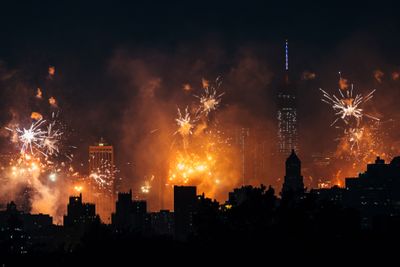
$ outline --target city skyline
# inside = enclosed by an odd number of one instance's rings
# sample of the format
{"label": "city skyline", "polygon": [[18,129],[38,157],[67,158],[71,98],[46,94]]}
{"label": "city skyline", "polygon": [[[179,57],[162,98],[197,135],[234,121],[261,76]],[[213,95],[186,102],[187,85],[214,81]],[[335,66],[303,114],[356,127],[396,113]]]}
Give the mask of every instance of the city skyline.
{"label": "city skyline", "polygon": [[[399,4],[395,1],[340,1],[317,3],[310,1],[223,1],[179,2],[172,1],[120,2],[100,0],[75,3],[68,1],[4,2],[0,19],[0,206],[0,254],[21,255],[20,259],[31,259],[40,255],[72,259],[84,254],[90,259],[126,254],[130,256],[132,251],[154,253],[162,247],[172,260],[183,254],[192,255],[199,251],[219,252],[219,247],[233,247],[229,254],[219,253],[231,259],[250,243],[269,242],[272,249],[301,247],[305,239],[310,245],[301,248],[322,255],[374,243],[383,243],[396,237],[400,219],[400,164],[400,52],[400,34]],[[67,265],[71,262],[58,259],[53,262]]]}

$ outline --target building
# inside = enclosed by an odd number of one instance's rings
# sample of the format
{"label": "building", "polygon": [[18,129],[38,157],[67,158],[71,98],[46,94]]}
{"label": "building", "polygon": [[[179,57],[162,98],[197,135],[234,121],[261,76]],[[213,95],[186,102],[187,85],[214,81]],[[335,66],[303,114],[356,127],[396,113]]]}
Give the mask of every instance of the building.
{"label": "building", "polygon": [[131,190],[127,193],[118,193],[118,198],[116,204],[116,212],[112,214],[112,223],[113,227],[120,230],[124,230],[137,231],[141,232],[145,231],[147,224],[147,205],[146,201],[140,200],[132,201],[132,192]]}
{"label": "building", "polygon": [[48,234],[53,228],[52,217],[46,214],[35,214],[25,213],[17,209],[17,205],[13,202],[8,203],[5,210],[0,211],[0,240],[1,250],[0,254],[5,253],[3,252],[14,254],[26,254],[32,252],[32,248],[34,248],[38,251],[45,246],[44,244],[52,237]]}
{"label": "building", "polygon": [[155,235],[162,235],[173,236],[174,234],[174,213],[173,213],[168,210],[161,210],[158,212],[153,212],[149,214],[150,218],[150,222],[152,231]]}
{"label": "building", "polygon": [[366,172],[362,173],[357,177],[350,178],[346,178],[345,183],[346,195],[344,204],[349,207],[354,208],[360,211],[363,226],[367,228],[372,227],[380,217],[389,216],[393,217],[400,215],[400,157],[396,157],[387,165],[384,160],[379,157],[378,156],[374,164],[368,164]]}
{"label": "building", "polygon": [[34,214],[26,213],[17,209],[17,205],[13,201],[7,204],[6,210],[0,212],[0,228],[13,227],[13,226],[21,228],[25,231],[30,232],[37,231],[49,227],[53,225],[53,221],[51,216],[47,214]]}
{"label": "building", "polygon": [[95,203],[97,208],[98,213],[102,221],[107,224],[111,223],[111,214],[114,210],[115,196],[115,176],[114,153],[113,146],[109,145],[102,138],[99,142],[92,146],[89,146],[89,195],[89,201]]}
{"label": "building", "polygon": [[185,240],[193,231],[193,218],[196,208],[197,199],[196,194],[196,186],[174,186],[174,208],[175,230],[175,237],[180,240]]}
{"label": "building", "polygon": [[288,41],[286,41],[285,50],[285,76],[283,84],[278,88],[277,97],[277,101],[278,139],[278,146],[277,150],[282,159],[288,156],[293,149],[298,151],[298,120],[297,109],[296,88],[293,82],[290,81],[289,76],[288,53]]}
{"label": "building", "polygon": [[330,188],[324,188],[312,189],[310,190],[310,194],[315,196],[318,201],[328,201],[339,205],[343,205],[345,197],[346,191],[344,188],[340,188],[340,187],[336,185]]}
{"label": "building", "polygon": [[305,191],[304,187],[303,178],[301,174],[301,162],[293,149],[290,155],[286,160],[285,165],[286,173],[284,179],[284,181],[281,194],[282,194],[282,198],[293,197],[296,199],[302,197]]}
{"label": "building", "polygon": [[85,203],[82,202],[82,193],[78,196],[73,196],[69,197],[69,202],[67,206],[67,215],[64,216],[64,227],[81,226],[86,226],[99,221],[99,217],[96,213],[95,204]]}
{"label": "building", "polygon": [[243,127],[243,128],[236,129],[234,138],[233,143],[239,147],[240,153],[241,171],[242,185],[248,184],[254,181],[258,182],[266,179],[268,175],[268,166],[269,146],[270,142],[268,142],[267,137],[267,132],[266,128],[261,127],[255,128],[247,128]]}

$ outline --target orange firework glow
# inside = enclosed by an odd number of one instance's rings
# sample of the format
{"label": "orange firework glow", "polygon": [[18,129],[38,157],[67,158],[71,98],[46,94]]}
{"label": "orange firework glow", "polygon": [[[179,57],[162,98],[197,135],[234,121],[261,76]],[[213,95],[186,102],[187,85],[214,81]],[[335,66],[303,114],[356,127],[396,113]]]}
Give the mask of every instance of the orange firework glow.
{"label": "orange firework glow", "polygon": [[209,81],[203,78],[202,79],[202,86],[204,89],[209,87],[210,84]]}
{"label": "orange firework glow", "polygon": [[392,80],[396,81],[399,80],[400,76],[400,72],[392,72]]}
{"label": "orange firework glow", "polygon": [[176,160],[172,165],[170,170],[169,179],[172,183],[187,184],[188,182],[192,182],[198,179],[211,178],[213,175],[213,170],[215,167],[215,158],[211,155],[204,155],[204,157],[197,154],[189,154],[185,156],[179,153],[178,154]]}
{"label": "orange firework glow", "polygon": [[183,90],[186,92],[190,92],[192,89],[191,85],[187,83],[188,84],[183,84]]}
{"label": "orange firework glow", "polygon": [[367,126],[365,125],[359,128],[346,130],[343,137],[339,139],[339,143],[335,153],[335,157],[338,165],[336,174],[332,178],[331,183],[337,185],[344,186],[344,178],[348,177],[352,177],[363,171],[366,165],[373,162],[377,156],[385,158],[391,158],[391,156],[386,147],[385,147],[381,138],[381,133],[379,129],[379,123],[375,123]]}
{"label": "orange firework glow", "polygon": [[381,70],[375,70],[373,73],[373,75],[376,81],[380,83],[382,83],[382,81],[384,74]]}
{"label": "orange firework glow", "polygon": [[56,99],[54,97],[50,97],[49,100],[49,104],[53,107],[58,107]]}
{"label": "orange firework glow", "polygon": [[49,66],[48,71],[49,77],[53,77],[55,74],[55,66]]}
{"label": "orange firework glow", "polygon": [[[186,185],[197,186],[198,192],[205,193],[208,197],[222,199],[226,198],[226,189],[230,189],[237,185],[240,176],[239,171],[240,168],[234,168],[241,165],[238,161],[239,157],[238,147],[232,146],[228,140],[218,128],[217,124],[210,123],[209,113],[216,111],[221,100],[222,93],[216,93],[221,83],[221,79],[217,78],[214,84],[202,78],[202,85],[205,90],[205,94],[198,97],[194,96],[199,99],[198,107],[191,110],[187,108],[182,112],[178,108],[178,117],[176,120],[178,128],[175,133],[179,133],[171,149],[171,153],[169,159],[169,167],[167,185]],[[145,187],[143,191],[147,191],[147,187]]]}
{"label": "orange firework glow", "polygon": [[209,197],[220,199],[226,198],[226,190],[238,185],[240,175],[239,170],[234,166],[240,166],[240,162],[233,162],[239,158],[237,147],[230,146],[229,143],[218,135],[211,132],[204,131],[192,136],[188,145],[184,148],[173,149],[170,158],[170,160],[167,185],[192,185],[197,186],[199,192],[204,193]]}
{"label": "orange firework glow", "polygon": [[339,83],[339,87],[341,90],[345,90],[349,87],[348,82],[348,80],[341,77],[340,76]]}
{"label": "orange firework glow", "polygon": [[74,188],[75,191],[79,193],[81,193],[83,190],[83,186],[81,185],[75,185]]}
{"label": "orange firework glow", "polygon": [[31,115],[31,119],[37,120],[38,121],[43,119],[43,117],[40,113],[36,112],[32,112]]}
{"label": "orange firework glow", "polygon": [[42,92],[40,88],[37,88],[36,98],[41,99],[42,99]]}
{"label": "orange firework glow", "polygon": [[238,173],[233,173],[231,163],[221,155],[210,153],[211,149],[205,152],[176,152],[170,162],[169,176],[167,185],[193,185],[197,186],[199,192],[204,192],[207,196],[215,198],[222,198],[227,196],[218,196],[222,188],[229,188],[236,185],[237,177],[239,177]]}

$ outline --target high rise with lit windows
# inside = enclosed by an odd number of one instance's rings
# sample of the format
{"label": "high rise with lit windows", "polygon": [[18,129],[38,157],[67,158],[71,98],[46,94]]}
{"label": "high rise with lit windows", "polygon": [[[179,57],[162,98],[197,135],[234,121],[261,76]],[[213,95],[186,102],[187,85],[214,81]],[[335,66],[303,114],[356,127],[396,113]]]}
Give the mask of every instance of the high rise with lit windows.
{"label": "high rise with lit windows", "polygon": [[283,157],[287,157],[291,153],[292,149],[298,152],[298,118],[297,109],[296,88],[293,83],[289,79],[288,49],[288,42],[286,39],[285,48],[285,76],[282,85],[278,88],[277,101],[278,108],[277,112],[278,126],[278,154]]}
{"label": "high rise with lit windows", "polygon": [[101,219],[103,223],[111,223],[111,214],[114,210],[115,194],[115,176],[114,153],[113,146],[109,145],[102,138],[99,142],[89,147],[89,190],[91,191],[89,194],[90,201],[96,204],[96,207]]}

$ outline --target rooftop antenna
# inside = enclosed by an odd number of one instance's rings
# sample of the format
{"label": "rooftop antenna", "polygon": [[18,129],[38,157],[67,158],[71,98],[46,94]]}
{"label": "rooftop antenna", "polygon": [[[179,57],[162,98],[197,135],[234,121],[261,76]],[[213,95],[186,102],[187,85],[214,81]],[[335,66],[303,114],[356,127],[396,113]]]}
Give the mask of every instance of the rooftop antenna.
{"label": "rooftop antenna", "polygon": [[288,72],[289,68],[288,53],[288,39],[286,39],[285,42],[285,73],[286,71],[285,76],[285,81],[287,85],[289,82],[289,76]]}
{"label": "rooftop antenna", "polygon": [[285,69],[287,72],[289,68],[288,55],[288,39],[286,39],[285,42]]}

